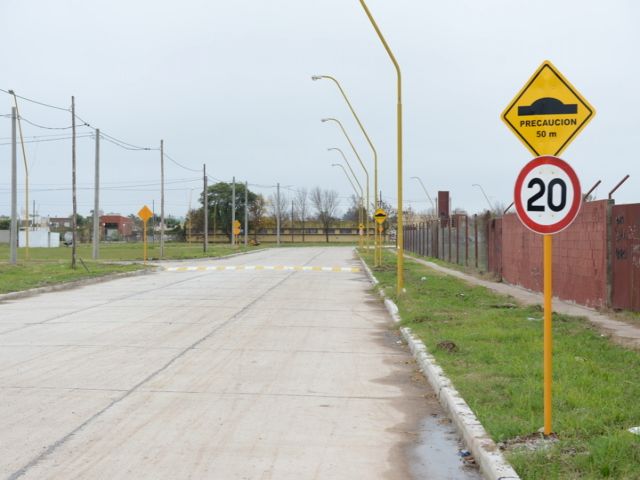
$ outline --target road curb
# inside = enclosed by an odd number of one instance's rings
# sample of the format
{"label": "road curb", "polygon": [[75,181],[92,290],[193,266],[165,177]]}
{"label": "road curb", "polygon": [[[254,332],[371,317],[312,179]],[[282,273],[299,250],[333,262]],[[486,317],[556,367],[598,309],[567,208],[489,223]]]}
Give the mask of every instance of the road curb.
{"label": "road curb", "polygon": [[[484,477],[490,480],[514,480],[520,478],[513,468],[506,460],[466,402],[455,388],[435,359],[428,351],[424,343],[411,332],[410,328],[401,326],[400,330],[412,353],[423,373],[436,393],[440,403],[447,412],[476,460]],[[380,288],[379,283],[362,257],[358,254],[364,270],[371,281],[377,288],[379,295],[383,298],[386,309],[397,324],[401,322],[397,305],[385,295],[384,291]]]}
{"label": "road curb", "polygon": [[16,292],[12,292],[4,294],[0,294],[0,302],[4,301],[24,298],[46,293],[68,290],[84,286],[101,283],[122,278],[144,275],[157,271],[157,268],[144,268],[139,270],[110,274],[78,280],[24,290]]}

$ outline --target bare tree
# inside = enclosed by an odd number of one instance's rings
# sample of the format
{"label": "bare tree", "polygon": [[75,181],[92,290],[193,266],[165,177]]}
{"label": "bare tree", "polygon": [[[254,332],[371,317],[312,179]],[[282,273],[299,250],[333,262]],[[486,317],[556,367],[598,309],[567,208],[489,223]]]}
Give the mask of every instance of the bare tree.
{"label": "bare tree", "polygon": [[254,234],[254,243],[258,244],[257,243],[257,239],[258,231],[261,226],[263,218],[265,214],[266,206],[266,201],[262,195],[257,195],[255,201],[249,204],[249,211],[251,216],[251,220],[253,224]]}
{"label": "bare tree", "polygon": [[294,200],[296,215],[301,222],[302,230],[302,241],[305,242],[305,222],[307,218],[309,209],[308,200],[309,196],[307,188],[302,188],[297,191]]}
{"label": "bare tree", "polygon": [[279,196],[274,193],[269,196],[268,209],[270,214],[274,219],[276,225],[280,225],[280,229],[282,229],[281,222],[278,222],[278,213],[280,217],[280,220],[287,210],[288,200],[286,196],[281,192]]}
{"label": "bare tree", "polygon": [[323,190],[316,186],[315,188],[311,190],[310,197],[311,202],[315,209],[318,219],[321,223],[325,232],[326,243],[329,243],[329,228],[331,223],[334,219],[335,213],[339,205],[338,194],[335,190]]}

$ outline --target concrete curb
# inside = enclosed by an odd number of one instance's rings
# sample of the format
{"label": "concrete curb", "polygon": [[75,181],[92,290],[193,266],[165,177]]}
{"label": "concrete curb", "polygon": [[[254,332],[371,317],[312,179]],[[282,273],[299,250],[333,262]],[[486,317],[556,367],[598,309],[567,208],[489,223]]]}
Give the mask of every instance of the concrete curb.
{"label": "concrete curb", "polygon": [[[468,405],[447,377],[432,355],[428,353],[427,349],[423,342],[413,334],[409,328],[403,326],[400,330],[413,355],[438,397],[440,403],[450,416],[469,449],[478,463],[482,475],[489,480],[512,480],[520,478],[504,457],[493,440],[489,436]],[[397,305],[391,300],[387,298],[383,290],[379,287],[379,283],[364,260],[359,256],[364,270],[373,284],[378,287],[378,292],[383,299],[386,308],[396,324],[401,322]]]}
{"label": "concrete curb", "polygon": [[62,283],[15,292],[11,292],[6,294],[0,294],[0,302],[4,301],[24,298],[51,292],[68,290],[84,286],[101,283],[122,278],[144,275],[152,273],[158,270],[155,268],[147,268],[129,272],[125,272],[110,274]]}

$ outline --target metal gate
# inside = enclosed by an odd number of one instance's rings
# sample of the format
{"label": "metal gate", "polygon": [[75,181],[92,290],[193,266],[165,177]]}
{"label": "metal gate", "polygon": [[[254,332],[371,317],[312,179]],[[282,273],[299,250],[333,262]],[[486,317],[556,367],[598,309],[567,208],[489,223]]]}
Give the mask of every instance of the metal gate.
{"label": "metal gate", "polygon": [[612,263],[612,308],[640,311],[640,204],[613,205],[611,218],[612,224],[612,249],[611,253]]}

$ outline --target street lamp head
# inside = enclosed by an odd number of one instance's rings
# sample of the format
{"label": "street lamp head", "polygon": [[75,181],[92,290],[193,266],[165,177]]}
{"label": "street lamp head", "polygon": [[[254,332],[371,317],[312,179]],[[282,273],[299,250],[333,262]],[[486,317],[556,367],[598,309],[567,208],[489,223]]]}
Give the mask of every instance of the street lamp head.
{"label": "street lamp head", "polygon": [[321,122],[324,122],[322,123],[329,121],[329,118],[323,118],[322,117]]}
{"label": "street lamp head", "polygon": [[338,167],[342,165],[334,163],[330,165],[333,167]]}
{"label": "street lamp head", "polygon": [[322,79],[322,76],[318,75],[314,75],[310,78],[314,81],[316,81]]}
{"label": "street lamp head", "polygon": [[8,93],[15,96],[15,92],[11,89],[10,90],[9,88]]}
{"label": "street lamp head", "polygon": [[419,179],[419,177],[415,176],[413,176],[409,178],[413,179]]}

